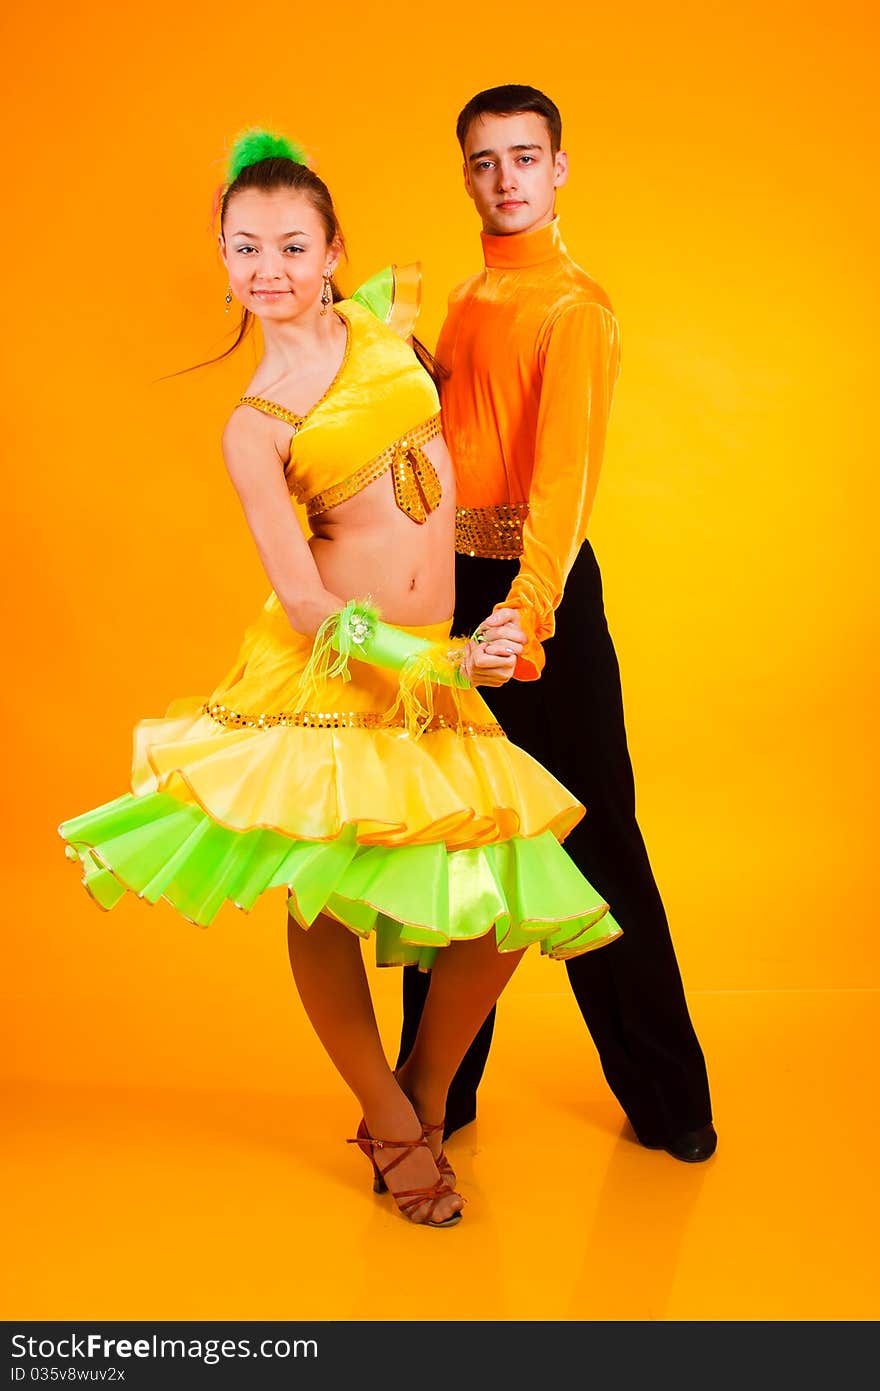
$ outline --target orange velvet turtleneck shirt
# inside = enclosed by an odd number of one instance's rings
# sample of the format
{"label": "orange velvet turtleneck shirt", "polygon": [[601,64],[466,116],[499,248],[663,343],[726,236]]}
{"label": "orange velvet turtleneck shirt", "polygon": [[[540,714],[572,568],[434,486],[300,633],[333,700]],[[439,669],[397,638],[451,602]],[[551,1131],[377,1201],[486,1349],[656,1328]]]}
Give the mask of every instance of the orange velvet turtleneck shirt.
{"label": "orange velvet turtleneck shirt", "polygon": [[586,531],[598,480],[612,395],[619,368],[619,330],[603,289],[570,259],[555,221],[531,232],[506,236],[482,235],[485,269],[453,291],[437,347],[437,359],[448,374],[441,388],[444,433],[455,468],[458,506],[465,508],[528,503],[519,571],[503,604],[518,609],[529,641],[515,669],[518,680],[538,679],[544,664],[543,642],[555,632],[555,611]]}

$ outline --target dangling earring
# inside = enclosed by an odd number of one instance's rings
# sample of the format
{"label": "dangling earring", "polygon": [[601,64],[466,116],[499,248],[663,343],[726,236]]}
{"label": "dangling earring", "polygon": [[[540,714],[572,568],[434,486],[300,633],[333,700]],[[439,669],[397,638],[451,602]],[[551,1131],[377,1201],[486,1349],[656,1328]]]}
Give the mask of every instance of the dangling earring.
{"label": "dangling earring", "polygon": [[233,297],[231,289],[231,285],[228,285],[225,297],[225,303],[226,307],[224,313],[229,314],[229,307],[232,303]]}
{"label": "dangling earring", "polygon": [[332,286],[331,281],[331,275],[329,272],[324,274],[324,280],[321,297],[321,301],[322,307],[320,312],[321,316],[326,315],[328,306],[333,302]]}

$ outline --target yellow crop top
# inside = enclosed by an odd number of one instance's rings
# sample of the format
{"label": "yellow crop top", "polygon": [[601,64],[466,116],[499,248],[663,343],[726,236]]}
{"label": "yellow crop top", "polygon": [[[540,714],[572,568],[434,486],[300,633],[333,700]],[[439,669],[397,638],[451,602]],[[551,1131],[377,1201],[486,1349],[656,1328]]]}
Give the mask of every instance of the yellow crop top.
{"label": "yellow crop top", "polygon": [[333,309],[345,321],[348,337],[342,365],[326,393],[303,417],[261,397],[245,396],[239,402],[274,416],[293,426],[290,456],[284,471],[292,496],[305,507],[309,520],[350,498],[391,468],[396,504],[415,522],[423,523],[440,502],[441,486],[436,471],[421,446],[440,433],[439,399],[433,383],[408,344],[369,310],[351,299],[336,304]]}

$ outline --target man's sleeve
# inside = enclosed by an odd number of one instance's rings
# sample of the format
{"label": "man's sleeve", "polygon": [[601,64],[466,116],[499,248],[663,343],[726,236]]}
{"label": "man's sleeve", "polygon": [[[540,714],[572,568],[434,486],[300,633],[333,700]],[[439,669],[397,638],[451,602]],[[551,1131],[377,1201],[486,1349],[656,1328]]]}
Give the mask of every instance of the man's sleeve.
{"label": "man's sleeve", "polygon": [[598,481],[612,396],[619,368],[619,329],[613,314],[599,303],[585,302],[565,308],[551,324],[543,345],[543,369],[533,476],[528,501],[530,511],[523,530],[523,551],[519,571],[502,605],[517,608],[528,641],[514,671],[519,680],[538,680],[546,658],[541,644],[555,632],[555,610],[562,598],[566,580],[585,536]]}

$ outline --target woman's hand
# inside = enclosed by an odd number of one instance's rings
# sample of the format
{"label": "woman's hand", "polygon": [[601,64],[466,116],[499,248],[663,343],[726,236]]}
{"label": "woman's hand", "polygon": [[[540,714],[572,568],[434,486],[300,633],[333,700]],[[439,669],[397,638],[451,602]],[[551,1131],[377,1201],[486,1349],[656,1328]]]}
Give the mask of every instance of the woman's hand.
{"label": "woman's hand", "polygon": [[472,685],[502,686],[513,676],[517,658],[522,652],[526,637],[519,625],[517,612],[512,609],[502,609],[493,613],[478,626],[477,637],[469,643],[462,662],[462,668]]}
{"label": "woman's hand", "polygon": [[509,654],[488,652],[485,645],[471,641],[466,648],[461,663],[461,669],[472,686],[484,685],[497,687],[504,684],[512,677],[516,661],[516,654],[511,650]]}

